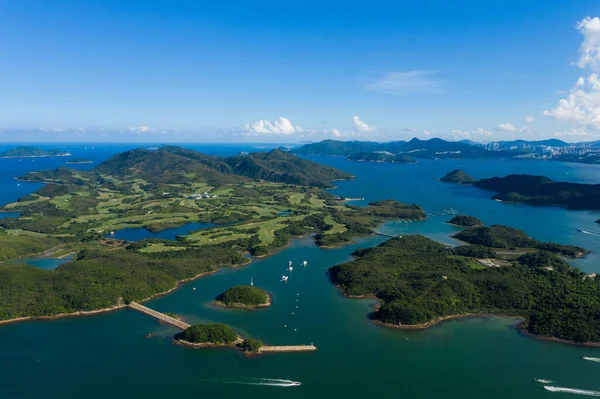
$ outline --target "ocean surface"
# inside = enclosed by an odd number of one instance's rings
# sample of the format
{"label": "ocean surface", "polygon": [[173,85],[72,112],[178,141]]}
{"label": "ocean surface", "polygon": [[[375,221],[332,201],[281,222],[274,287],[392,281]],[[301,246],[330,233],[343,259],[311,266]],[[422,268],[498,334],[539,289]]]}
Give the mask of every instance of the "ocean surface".
{"label": "ocean surface", "polygon": [[[376,236],[357,239],[355,243],[336,249],[320,249],[308,238],[294,240],[288,249],[239,269],[228,269],[183,285],[172,293],[146,303],[153,309],[181,314],[189,322],[220,322],[229,324],[242,335],[259,338],[268,344],[316,344],[318,352],[273,354],[248,359],[231,349],[192,350],[171,345],[171,336],[178,331],[130,309],[91,316],[19,323],[0,326],[0,398],[129,398],[133,397],[224,398],[353,398],[378,397],[433,398],[566,398],[575,394],[549,391],[533,379],[551,380],[550,386],[600,392],[600,363],[581,360],[581,356],[600,358],[600,348],[584,348],[535,340],[521,335],[514,319],[502,317],[453,320],[423,331],[403,331],[384,328],[367,321],[374,302],[344,298],[327,278],[327,268],[348,260],[355,249],[380,244],[386,237]],[[428,220],[404,225],[388,222],[380,230],[392,234],[419,233],[448,244],[457,244],[449,235],[459,230],[445,223],[450,217],[440,215],[441,207],[451,207],[481,219],[487,224],[500,223],[523,229],[536,239],[583,246],[594,252],[586,259],[571,262],[586,272],[600,272],[600,225],[594,223],[600,214],[549,207],[516,206],[490,200],[491,193],[472,188],[441,183],[434,179],[460,167],[477,178],[515,173],[542,174],[556,180],[600,183],[600,166],[530,161],[424,161],[408,165],[353,163],[338,157],[306,157],[354,173],[356,180],[338,182],[334,194],[366,199],[358,204],[389,198],[420,205],[432,215]],[[64,166],[64,157],[20,161],[0,159],[0,203],[10,202],[42,186],[33,182],[19,185],[11,178],[31,170]],[[255,285],[272,293],[273,306],[255,311],[221,309],[209,305],[215,296],[233,285],[249,283],[252,277]],[[135,145],[93,146],[52,145],[72,152],[75,157],[93,159],[95,164]],[[186,146],[211,154],[230,155],[257,149],[250,146],[193,146]],[[291,259],[295,266],[287,284],[280,281]],[[86,170],[94,165],[70,165]]]}

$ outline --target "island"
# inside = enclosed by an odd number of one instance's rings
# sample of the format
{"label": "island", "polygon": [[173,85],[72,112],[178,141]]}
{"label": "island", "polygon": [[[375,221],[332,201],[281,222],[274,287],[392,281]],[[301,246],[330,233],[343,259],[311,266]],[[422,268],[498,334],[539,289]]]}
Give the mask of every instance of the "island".
{"label": "island", "polygon": [[271,299],[268,293],[261,289],[250,285],[241,285],[230,288],[216,298],[215,305],[233,308],[253,309],[263,307],[267,307],[271,305]]}
{"label": "island", "polygon": [[329,269],[332,281],[341,288],[346,296],[354,298],[377,298],[379,303],[370,319],[386,326],[409,329],[425,328],[445,320],[467,316],[508,315],[520,317],[522,331],[534,337],[576,344],[594,346],[600,345],[600,281],[592,275],[588,276],[577,269],[572,268],[558,254],[536,249],[509,254],[483,244],[476,246],[468,245],[452,248],[420,235],[406,235],[391,239],[374,248],[356,250],[354,260]]}
{"label": "island", "polygon": [[472,216],[464,215],[457,215],[451,219],[448,223],[454,225],[464,227],[469,227],[482,226],[483,222],[477,218]]}
{"label": "island", "polygon": [[175,335],[175,343],[186,346],[195,347],[233,346],[242,342],[242,341],[230,327],[224,324],[196,324],[189,327],[182,332]]}
{"label": "island", "polygon": [[93,163],[93,161],[88,159],[78,158],[74,158],[76,159],[71,159],[67,161],[66,160],[66,164],[89,164]]}
{"label": "island", "polygon": [[351,161],[364,162],[389,163],[399,163],[403,164],[410,163],[417,163],[414,159],[408,156],[404,155],[393,154],[388,152],[382,151],[377,152],[362,152],[350,155],[346,159]]}
{"label": "island", "polygon": [[[58,257],[73,253],[73,261],[52,270],[44,270],[25,264],[4,263],[0,269],[0,322],[29,318],[52,317],[118,309],[124,303],[141,302],[172,290],[182,282],[212,273],[222,267],[240,267],[252,261],[246,256],[263,257],[285,248],[292,238],[311,235],[317,244],[326,247],[344,244],[359,235],[374,234],[374,229],[388,219],[425,219],[426,215],[418,205],[409,205],[390,200],[373,202],[363,207],[354,207],[344,203],[323,189],[331,188],[333,180],[354,178],[351,174],[277,150],[230,157],[217,157],[174,146],[163,146],[156,150],[136,149],[118,154],[87,171],[65,168],[28,173],[19,179],[47,183],[42,188],[0,208],[0,211],[19,212],[17,217],[0,219],[0,262],[38,255]],[[156,238],[134,241],[112,239],[110,233],[126,229],[144,228],[154,232],[191,223],[203,223],[209,226],[171,240]]]}
{"label": "island", "polygon": [[56,157],[71,156],[71,154],[67,152],[59,150],[46,150],[33,147],[29,146],[20,146],[13,149],[8,150],[0,153],[0,158],[26,158],[49,157]]}
{"label": "island", "polygon": [[600,210],[600,184],[586,184],[566,182],[556,182],[546,177],[522,174],[513,174],[503,177],[495,177],[476,180],[461,170],[455,170],[443,177],[440,181],[474,186],[481,189],[497,192],[492,198],[499,201],[542,206],[559,206],[574,210]]}

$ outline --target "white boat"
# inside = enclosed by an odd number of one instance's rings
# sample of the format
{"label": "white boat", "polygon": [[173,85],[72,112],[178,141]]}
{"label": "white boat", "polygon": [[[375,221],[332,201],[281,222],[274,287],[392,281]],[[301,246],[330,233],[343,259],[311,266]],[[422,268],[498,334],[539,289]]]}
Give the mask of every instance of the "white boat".
{"label": "white boat", "polygon": [[251,277],[251,280],[250,285],[253,286],[254,285],[253,281],[253,277]]}
{"label": "white boat", "polygon": [[290,266],[292,266],[292,261],[289,261],[288,264]]}
{"label": "white boat", "polygon": [[281,281],[286,282],[287,282],[289,277],[287,276],[282,276]]}
{"label": "white boat", "polygon": [[307,262],[305,259],[303,262],[304,267],[305,266],[307,266]]}
{"label": "white boat", "polygon": [[289,266],[288,269],[290,272],[294,269],[293,268],[292,266]]}

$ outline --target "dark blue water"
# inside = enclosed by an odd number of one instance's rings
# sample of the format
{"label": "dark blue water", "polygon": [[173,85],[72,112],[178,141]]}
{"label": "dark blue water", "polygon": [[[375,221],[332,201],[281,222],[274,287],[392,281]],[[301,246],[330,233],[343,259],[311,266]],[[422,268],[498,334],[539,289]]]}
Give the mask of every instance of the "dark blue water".
{"label": "dark blue water", "polygon": [[217,225],[213,223],[190,223],[183,226],[167,229],[157,232],[152,232],[144,228],[131,228],[115,231],[113,235],[108,235],[105,237],[129,241],[137,241],[152,238],[158,238],[170,240],[175,240],[178,235],[186,235],[194,231],[215,227]]}

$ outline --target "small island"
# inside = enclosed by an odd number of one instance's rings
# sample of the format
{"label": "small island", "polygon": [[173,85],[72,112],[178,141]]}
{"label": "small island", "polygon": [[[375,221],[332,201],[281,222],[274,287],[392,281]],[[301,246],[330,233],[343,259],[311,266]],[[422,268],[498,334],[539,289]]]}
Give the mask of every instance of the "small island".
{"label": "small island", "polygon": [[387,163],[398,163],[402,164],[411,163],[416,163],[416,160],[408,156],[404,155],[393,154],[385,151],[379,152],[362,152],[350,155],[346,159],[351,161],[364,162]]}
{"label": "small island", "polygon": [[87,159],[80,158],[82,159],[74,158],[76,159],[71,159],[67,161],[66,160],[66,164],[90,164],[94,161]]}
{"label": "small island", "polygon": [[464,215],[458,215],[454,217],[447,223],[454,225],[464,227],[471,227],[482,226],[483,222],[477,218],[472,216]]}
{"label": "small island", "polygon": [[440,179],[440,181],[450,183],[462,184],[469,185],[474,183],[475,179],[463,171],[458,169],[452,171]]}
{"label": "small island", "polygon": [[455,170],[442,177],[439,181],[473,186],[486,190],[497,192],[492,198],[499,201],[542,206],[558,206],[576,210],[600,210],[600,184],[586,184],[566,182],[556,182],[546,177],[522,174],[513,174],[503,177],[495,177],[476,180],[461,170]]}
{"label": "small island", "polygon": [[180,344],[185,346],[196,347],[234,346],[242,341],[230,327],[224,324],[197,324],[189,327],[182,332],[175,335],[175,343]]}
{"label": "small island", "polygon": [[71,154],[67,152],[59,150],[53,150],[55,149],[47,150],[41,149],[29,146],[20,146],[13,149],[8,150],[0,153],[0,158],[25,158],[48,157],[54,157],[71,156]]}
{"label": "small island", "polygon": [[[390,327],[409,329],[426,328],[444,320],[470,316],[505,315],[517,316],[522,319],[521,328],[523,332],[537,338],[588,346],[600,346],[600,320],[598,314],[600,283],[596,278],[571,267],[561,256],[545,249],[564,247],[551,243],[540,243],[532,239],[522,244],[539,247],[523,251],[514,251],[497,249],[513,243],[496,240],[489,242],[482,238],[491,235],[479,230],[480,244],[451,248],[421,235],[411,235],[393,238],[373,248],[356,250],[354,254],[355,260],[330,268],[330,275],[333,282],[341,288],[346,296],[358,298],[377,298],[379,303],[371,317],[374,321]],[[465,231],[473,232],[475,228]]]}
{"label": "small island", "polygon": [[214,303],[218,306],[222,306],[232,308],[237,308],[252,309],[256,308],[267,307],[271,305],[271,299],[268,293],[261,289],[250,285],[241,285],[239,286],[235,286],[229,289],[217,297]]}

